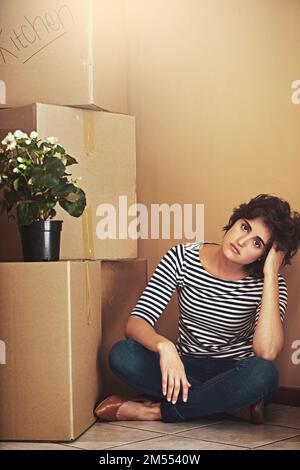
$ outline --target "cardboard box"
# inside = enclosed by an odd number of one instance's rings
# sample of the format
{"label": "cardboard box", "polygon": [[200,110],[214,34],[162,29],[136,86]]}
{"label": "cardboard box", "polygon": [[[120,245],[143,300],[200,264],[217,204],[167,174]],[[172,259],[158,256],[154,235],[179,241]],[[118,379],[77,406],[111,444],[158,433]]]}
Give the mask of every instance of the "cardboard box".
{"label": "cardboard box", "polygon": [[95,422],[93,410],[101,389],[97,368],[97,357],[101,341],[101,290],[99,284],[101,277],[101,263],[94,261],[64,261],[44,263],[0,263],[0,338],[2,346],[2,355],[0,363],[0,440],[73,440]]}
{"label": "cardboard box", "polygon": [[286,314],[284,322],[285,341],[283,349],[275,360],[275,364],[278,368],[280,380],[279,386],[285,393],[290,402],[285,404],[297,405],[292,400],[296,400],[299,407],[300,403],[300,317],[299,294],[299,284],[300,262],[299,253],[292,260],[292,265],[286,266],[282,272],[288,287],[288,301]]}
{"label": "cardboard box", "polygon": [[40,101],[53,104],[98,107],[114,112],[127,113],[127,81],[125,27],[123,11],[125,7],[122,0],[31,0],[0,0],[1,32],[0,67],[0,105],[21,106]]}
{"label": "cardboard box", "polygon": [[[128,236],[127,228],[131,221],[127,214],[130,207],[136,204],[136,165],[135,142],[135,118],[131,116],[97,111],[84,110],[76,108],[42,104],[38,103],[23,107],[0,110],[0,139],[11,130],[20,129],[28,133],[35,129],[42,137],[55,136],[71,155],[76,158],[79,164],[67,167],[74,177],[83,177],[78,186],[85,190],[87,198],[87,208],[80,218],[72,217],[58,206],[56,220],[63,220],[60,255],[62,259],[120,259],[137,257],[137,237]],[[20,237],[16,223],[11,219],[8,223],[6,214],[0,219],[0,260],[22,260]],[[110,233],[108,238],[101,239],[105,234],[101,227],[108,214],[105,204],[109,204],[110,222],[115,223],[115,231]]]}
{"label": "cardboard box", "polygon": [[123,394],[129,397],[134,397],[140,393],[137,390],[132,388],[116,377],[111,370],[109,365],[108,356],[111,347],[118,341],[125,338],[125,330],[127,321],[132,310],[135,306],[147,283],[147,259],[137,259],[135,260],[107,261],[101,261],[102,277],[101,283],[102,295],[102,339],[99,359],[101,382],[103,385],[101,399],[111,394]]}

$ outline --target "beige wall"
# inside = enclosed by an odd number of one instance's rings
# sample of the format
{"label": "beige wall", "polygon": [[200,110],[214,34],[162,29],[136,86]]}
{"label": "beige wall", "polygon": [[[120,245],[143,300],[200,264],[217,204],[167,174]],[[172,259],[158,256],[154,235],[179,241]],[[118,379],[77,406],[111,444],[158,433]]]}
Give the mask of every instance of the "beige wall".
{"label": "beige wall", "polygon": [[[218,242],[222,239],[222,227],[227,221],[233,207],[262,192],[272,193],[288,200],[295,210],[300,210],[300,107],[291,103],[291,83],[300,77],[300,1],[294,0],[125,0],[127,5],[128,71],[128,112],[137,117],[137,180],[138,202],[146,204],[150,208],[150,203],[203,203],[205,207],[205,239]],[[300,338],[300,299],[297,279],[300,273],[300,263],[298,255],[291,267],[286,268],[290,299],[286,326],[288,330],[285,349],[278,362],[281,370],[281,384],[287,386],[300,386],[300,366],[291,363],[291,342]],[[139,256],[149,259],[149,277],[165,251],[180,240],[139,240]],[[173,338],[176,332],[177,300],[175,294],[159,324],[162,332]]]}

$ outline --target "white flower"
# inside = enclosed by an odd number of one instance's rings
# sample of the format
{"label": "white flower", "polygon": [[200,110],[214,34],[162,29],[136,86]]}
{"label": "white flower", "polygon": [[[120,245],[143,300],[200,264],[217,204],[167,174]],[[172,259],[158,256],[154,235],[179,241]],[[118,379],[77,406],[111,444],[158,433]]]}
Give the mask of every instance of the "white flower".
{"label": "white flower", "polygon": [[31,139],[26,139],[25,142],[27,145],[31,144]]}
{"label": "white flower", "polygon": [[21,130],[16,130],[14,133],[14,137],[17,139],[24,139],[28,138],[28,136],[25,132],[24,134]]}
{"label": "white flower", "polygon": [[7,145],[7,150],[11,150],[15,149],[17,145],[16,141],[15,141],[11,142],[11,143]]}
{"label": "white flower", "polygon": [[43,150],[45,153],[51,150],[52,149],[46,146],[45,147],[44,145]]}
{"label": "white flower", "polygon": [[21,163],[23,162],[23,158],[21,157],[17,157],[17,161]]}
{"label": "white flower", "polygon": [[49,137],[45,140],[51,144],[55,144],[59,141],[58,140],[56,137],[50,136],[52,137]]}
{"label": "white flower", "polygon": [[1,143],[4,145],[9,144],[7,143],[11,143],[15,141],[15,137],[14,136],[10,131],[4,139],[3,139]]}
{"label": "white flower", "polygon": [[75,185],[77,185],[79,182],[80,181],[82,180],[82,177],[78,176],[80,177],[74,178],[72,179],[71,177],[71,182]]}
{"label": "white flower", "polygon": [[26,165],[22,164],[20,164],[19,167],[20,168],[25,170],[27,167]]}
{"label": "white flower", "polygon": [[19,173],[19,169],[18,168],[14,168],[13,171],[15,173]]}
{"label": "white flower", "polygon": [[35,139],[39,137],[38,133],[36,131],[32,131],[30,134],[30,138],[33,139]]}

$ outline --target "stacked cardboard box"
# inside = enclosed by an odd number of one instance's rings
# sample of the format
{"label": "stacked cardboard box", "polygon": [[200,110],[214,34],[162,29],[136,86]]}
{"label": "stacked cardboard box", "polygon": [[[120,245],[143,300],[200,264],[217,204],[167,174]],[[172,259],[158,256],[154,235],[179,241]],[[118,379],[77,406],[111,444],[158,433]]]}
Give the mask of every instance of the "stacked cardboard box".
{"label": "stacked cardboard box", "polygon": [[[95,404],[107,394],[120,391],[120,385],[108,369],[108,352],[114,342],[124,337],[125,325],[130,312],[147,282],[147,261],[137,259],[137,237],[127,236],[127,211],[136,201],[135,118],[126,114],[126,78],[122,12],[122,0],[66,0],[40,1],[2,0],[0,7],[0,16],[5,19],[1,33],[1,48],[0,109],[0,137],[17,128],[27,132],[35,130],[43,137],[54,136],[80,164],[70,168],[74,177],[82,177],[80,184],[87,196],[87,207],[83,216],[76,220],[59,208],[56,219],[64,220],[61,238],[61,262],[23,263],[19,235],[16,224],[2,216],[0,223],[0,296],[0,440],[73,440],[96,421],[93,412]],[[106,239],[102,218],[110,208],[114,217],[113,230]],[[134,390],[124,387],[124,391],[134,395]]]}
{"label": "stacked cardboard box", "polygon": [[124,338],[125,329],[129,314],[136,304],[141,293],[144,289],[147,282],[147,260],[142,258],[134,260],[108,261],[102,261],[102,325],[101,356],[102,398],[114,393],[121,394],[130,397],[136,396],[138,391],[130,387],[116,377],[110,369],[108,357],[110,349],[116,342]]}
{"label": "stacked cardboard box", "polygon": [[95,261],[64,261],[47,263],[0,263],[0,334],[3,347],[0,369],[0,440],[73,440],[94,422],[93,409],[98,397],[101,386],[97,372],[97,353],[101,346],[101,301],[99,285],[101,264]]}
{"label": "stacked cardboard box", "polygon": [[[32,105],[0,110],[0,138],[9,131],[20,129],[25,132],[36,131],[43,137],[54,136],[59,139],[59,143],[65,147],[69,154],[75,157],[79,164],[69,167],[73,177],[81,177],[80,186],[86,192],[87,206],[82,217],[78,218],[72,217],[58,206],[56,220],[64,220],[61,238],[61,259],[120,259],[137,257],[137,239],[127,237],[127,227],[131,220],[127,220],[128,209],[136,204],[136,165],[135,142],[135,120],[134,116],[37,103]],[[0,253],[0,260],[22,260],[21,242],[18,230],[13,220],[8,221],[7,216],[1,216],[0,221],[1,234]],[[105,225],[105,218],[111,225]]]}
{"label": "stacked cardboard box", "polygon": [[94,108],[100,108],[119,113],[127,113],[126,57],[123,14],[124,0],[30,0],[1,0],[0,5],[1,28],[0,79],[0,105],[20,106],[35,102],[41,102],[62,105],[73,105]]}

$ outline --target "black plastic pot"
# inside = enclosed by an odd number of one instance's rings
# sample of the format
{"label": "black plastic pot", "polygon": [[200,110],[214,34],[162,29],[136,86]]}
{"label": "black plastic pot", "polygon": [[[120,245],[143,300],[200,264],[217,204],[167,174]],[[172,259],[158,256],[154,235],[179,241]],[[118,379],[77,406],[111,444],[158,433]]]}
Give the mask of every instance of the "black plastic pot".
{"label": "black plastic pot", "polygon": [[60,241],[60,234],[62,227],[62,221],[51,220],[37,221],[31,224],[18,226],[21,234],[23,254],[24,261],[59,261]]}

